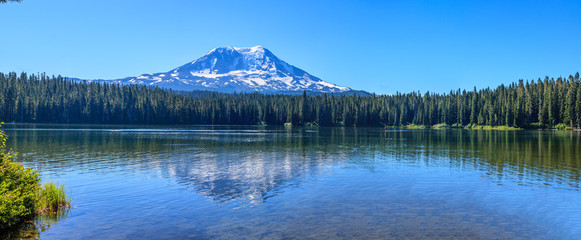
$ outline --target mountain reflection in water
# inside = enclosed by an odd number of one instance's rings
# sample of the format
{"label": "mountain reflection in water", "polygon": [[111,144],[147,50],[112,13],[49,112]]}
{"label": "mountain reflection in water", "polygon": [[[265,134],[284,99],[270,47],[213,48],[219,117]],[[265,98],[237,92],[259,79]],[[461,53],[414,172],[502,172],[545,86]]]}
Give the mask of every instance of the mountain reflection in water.
{"label": "mountain reflection in water", "polygon": [[[581,141],[580,133],[564,131],[484,131],[444,130],[384,131],[380,128],[296,128],[245,126],[195,126],[171,127],[71,125],[12,125],[4,127],[9,136],[8,146],[21,153],[16,158],[31,167],[41,167],[44,179],[63,179],[72,190],[75,202],[66,221],[57,223],[41,236],[50,239],[99,236],[110,238],[144,238],[161,231],[175,238],[216,238],[225,239],[243,236],[250,238],[356,238],[360,237],[423,238],[439,237],[462,238],[568,238],[581,235],[581,227],[575,219],[581,219],[581,208],[574,204],[579,196]],[[93,233],[86,235],[70,235],[70,229],[80,229],[79,233]]]}
{"label": "mountain reflection in water", "polygon": [[[460,169],[480,169],[500,184],[504,181],[515,181],[521,184],[534,184],[540,180],[546,185],[564,188],[579,189],[581,162],[581,142],[579,133],[572,132],[514,131],[446,131],[439,130],[413,131],[397,130],[384,133],[380,129],[326,128],[322,131],[313,130],[246,127],[242,129],[223,126],[208,130],[198,129],[103,129],[88,132],[83,128],[66,135],[51,131],[21,131],[27,128],[6,128],[10,136],[9,146],[18,150],[37,149],[19,155],[17,160],[33,162],[54,173],[74,169],[78,171],[119,171],[118,166],[145,171],[154,169],[162,176],[174,179],[177,183],[190,187],[216,201],[245,200],[259,202],[317,172],[339,165],[349,164],[372,169],[384,159],[402,164],[433,166],[443,166]],[[362,153],[373,157],[362,159]]]}

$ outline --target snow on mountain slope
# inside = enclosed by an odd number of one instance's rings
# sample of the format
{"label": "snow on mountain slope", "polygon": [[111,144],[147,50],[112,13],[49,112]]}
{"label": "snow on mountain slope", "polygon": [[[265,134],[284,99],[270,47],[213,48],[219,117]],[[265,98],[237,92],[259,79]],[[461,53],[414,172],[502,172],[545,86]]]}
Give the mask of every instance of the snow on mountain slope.
{"label": "snow on mountain slope", "polygon": [[98,80],[105,82],[115,82],[125,84],[142,84],[178,90],[204,90],[226,92],[260,92],[265,93],[288,92],[300,92],[304,91],[315,92],[338,93],[351,91],[351,89],[326,82],[300,69],[285,62],[274,55],[267,49],[260,46],[248,48],[224,47],[213,49],[201,58],[165,73],[145,74],[135,77],[113,80]]}

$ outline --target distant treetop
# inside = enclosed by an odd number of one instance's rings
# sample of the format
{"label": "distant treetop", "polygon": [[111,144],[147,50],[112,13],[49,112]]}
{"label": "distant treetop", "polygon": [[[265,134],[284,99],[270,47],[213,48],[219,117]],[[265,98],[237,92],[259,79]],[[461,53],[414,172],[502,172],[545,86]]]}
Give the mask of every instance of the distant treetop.
{"label": "distant treetop", "polygon": [[0,3],[15,2],[20,2],[23,0],[0,0]]}

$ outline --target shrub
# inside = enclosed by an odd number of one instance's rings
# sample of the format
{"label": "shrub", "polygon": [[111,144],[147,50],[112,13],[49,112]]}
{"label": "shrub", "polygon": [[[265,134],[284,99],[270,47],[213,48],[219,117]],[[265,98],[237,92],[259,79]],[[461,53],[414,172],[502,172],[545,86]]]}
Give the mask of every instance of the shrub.
{"label": "shrub", "polygon": [[9,229],[22,223],[32,219],[39,214],[43,214],[49,217],[52,215],[62,215],[64,209],[68,209],[71,200],[68,198],[62,185],[58,185],[52,182],[45,183],[42,187],[40,185],[41,179],[38,172],[30,168],[26,168],[21,164],[11,161],[15,154],[11,151],[6,149],[5,143],[7,138],[6,134],[0,130],[0,228],[1,232],[10,232]]}
{"label": "shrub", "polygon": [[463,128],[463,125],[458,123],[455,123],[451,125],[451,128]]}
{"label": "shrub", "polygon": [[555,129],[560,129],[562,130],[567,128],[567,125],[563,123],[560,123],[554,126]]}
{"label": "shrub", "polygon": [[304,125],[307,127],[316,127],[320,125],[316,122],[306,122]]}
{"label": "shrub", "polygon": [[492,126],[486,125],[481,128],[484,130],[496,130],[507,131],[522,130],[522,128],[507,126]]}
{"label": "shrub", "polygon": [[39,184],[40,180],[39,174],[30,168],[26,168],[21,164],[10,161],[15,154],[5,148],[6,134],[0,130],[0,229],[9,228],[22,222],[33,218],[35,214],[35,206],[38,199]]}
{"label": "shrub", "polygon": [[405,125],[404,128],[407,129],[423,129],[427,128],[423,125],[407,124],[409,125]]}
{"label": "shrub", "polygon": [[445,123],[441,123],[439,124],[433,125],[432,128],[435,129],[445,129],[450,127]]}

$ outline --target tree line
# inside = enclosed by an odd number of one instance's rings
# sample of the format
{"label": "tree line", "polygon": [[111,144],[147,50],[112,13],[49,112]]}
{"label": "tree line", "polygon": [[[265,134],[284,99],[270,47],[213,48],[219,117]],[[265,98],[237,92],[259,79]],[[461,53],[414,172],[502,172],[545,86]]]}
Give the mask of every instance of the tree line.
{"label": "tree line", "polygon": [[335,96],[331,94],[312,96],[307,94],[295,95],[248,93],[229,94],[206,92],[185,93],[141,85],[124,85],[73,81],[61,76],[48,76],[44,74],[17,74],[13,72],[8,74],[0,73],[0,120],[7,122],[49,123],[141,124],[264,124],[273,125],[368,126],[399,126],[411,124],[430,126],[443,123],[456,126],[479,125],[526,127],[553,127],[558,125],[578,128],[581,124],[581,89],[579,75],[556,79],[547,77],[533,81],[520,81],[507,85],[501,85],[493,89],[454,90],[444,94],[416,92],[366,96]]}
{"label": "tree line", "polygon": [[23,0],[0,0],[0,5],[1,3],[14,2],[20,2]]}

